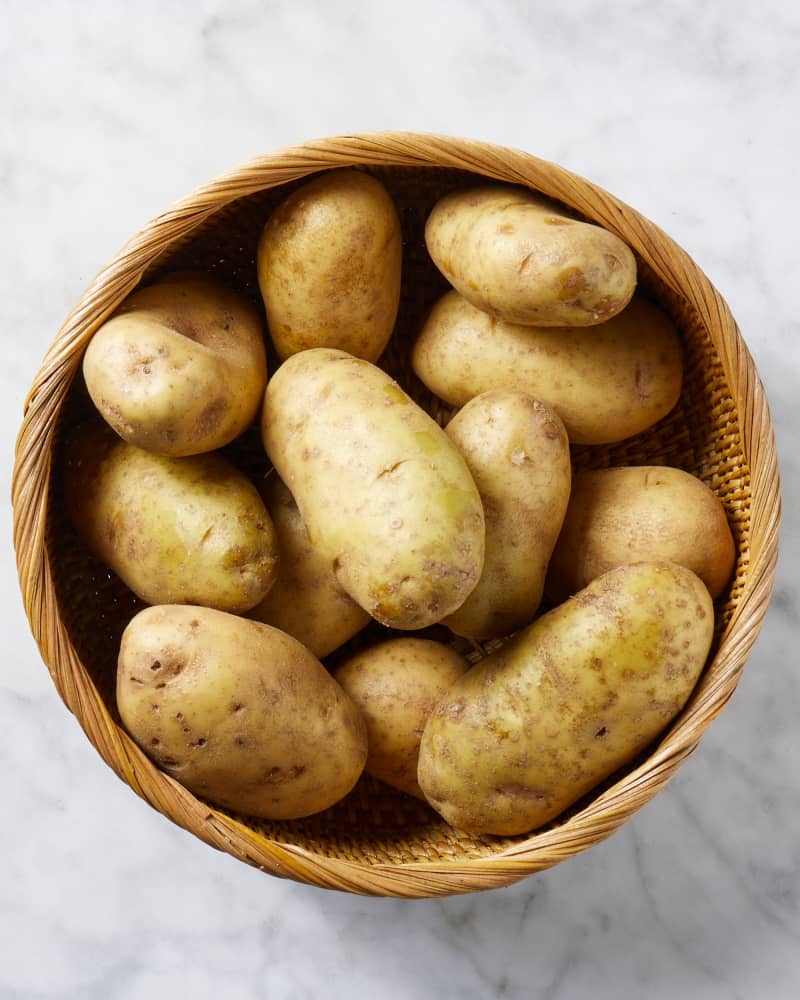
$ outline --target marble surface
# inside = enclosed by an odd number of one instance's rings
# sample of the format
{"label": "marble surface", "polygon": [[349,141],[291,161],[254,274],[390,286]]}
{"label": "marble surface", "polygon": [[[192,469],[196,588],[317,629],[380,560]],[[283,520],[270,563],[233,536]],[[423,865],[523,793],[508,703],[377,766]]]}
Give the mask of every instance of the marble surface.
{"label": "marble surface", "polygon": [[583,0],[561,5],[513,0],[385,4],[338,0],[304,3],[201,0],[195,4],[4,0],[0,38],[0,203],[3,237],[0,277],[2,488],[8,498],[13,444],[27,387],[56,329],[90,277],[146,220],[199,183],[257,153],[316,136],[385,128],[438,131],[504,143],[550,158],[600,183],[659,223],[693,255],[727,298],[754,355],[771,401],[781,454],[785,504],[781,559],[772,609],[733,700],[669,787],[609,841],[540,876],[489,894],[415,903],[357,898],[270,878],[208,848],[141,803],[102,763],[56,695],[23,616],[11,551],[9,502],[0,576],[3,648],[0,678],[0,782],[4,819],[0,826],[0,997],[96,1000],[358,997],[409,998],[673,998],[788,1000],[800,994],[800,789],[798,778],[800,682],[796,666],[800,612],[794,560],[800,556],[800,454],[791,442],[799,427],[800,348],[796,173],[800,155],[800,9],[793,0],[643,3]]}

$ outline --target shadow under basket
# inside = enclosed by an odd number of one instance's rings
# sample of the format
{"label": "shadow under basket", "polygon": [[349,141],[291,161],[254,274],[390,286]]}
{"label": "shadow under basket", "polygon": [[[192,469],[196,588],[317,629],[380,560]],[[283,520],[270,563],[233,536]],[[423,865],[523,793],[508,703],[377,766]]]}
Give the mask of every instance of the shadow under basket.
{"label": "shadow under basket", "polygon": [[[663,787],[731,696],[767,609],[776,565],[780,499],[776,451],[766,398],[751,358],[725,302],[692,260],[656,226],[603,190],[561,168],[521,152],[455,138],[401,133],[381,133],[321,140],[261,157],[201,188],[147,225],[92,282],[59,331],[30,390],[18,439],[13,485],[14,539],[24,605],[34,635],[60,695],[102,757],[124,781],[156,809],[209,844],[267,872],[324,887],[360,893],[405,897],[445,895],[499,887],[558,863],[607,837]],[[649,431],[614,446],[572,448],[575,468],[630,464],[671,464],[701,477],[723,501],[735,539],[737,558],[732,582],[716,604],[716,633],[711,655],[690,701],[672,725],[647,752],[544,829],[513,838],[476,837],[451,829],[428,806],[367,777],[337,806],[307,820],[267,822],[215,809],[160,772],[120,727],[114,699],[114,678],[120,633],[142,604],[80,544],[63,510],[60,443],[63,430],[81,419],[89,405],[80,373],[83,353],[93,333],[129,293],[168,270],[189,268],[215,274],[260,305],[254,258],[259,233],[272,208],[311,173],[340,167],[356,167],[376,175],[392,193],[404,228],[403,286],[398,327],[381,363],[441,422],[449,415],[412,375],[407,356],[424,310],[447,288],[424,249],[424,222],[434,202],[447,191],[489,180],[522,185],[545,194],[624,239],[638,258],[640,287],[672,316],[681,334],[686,358],[682,396],[675,410]],[[251,434],[227,450],[253,476],[267,472],[267,459]]]}

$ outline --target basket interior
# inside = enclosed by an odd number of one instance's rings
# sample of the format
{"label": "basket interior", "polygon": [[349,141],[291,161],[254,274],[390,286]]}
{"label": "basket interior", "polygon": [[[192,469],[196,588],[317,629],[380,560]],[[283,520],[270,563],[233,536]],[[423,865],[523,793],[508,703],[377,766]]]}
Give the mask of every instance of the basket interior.
{"label": "basket interior", "polygon": [[[682,396],[675,410],[648,431],[614,446],[573,446],[574,468],[643,464],[670,464],[697,475],[715,491],[725,506],[736,544],[737,562],[730,586],[717,602],[717,638],[721,634],[741,594],[747,562],[750,516],[749,471],[741,445],[737,411],[708,332],[686,301],[662,285],[640,259],[639,287],[671,315],[681,334],[686,358]],[[267,821],[236,817],[271,840],[297,845],[321,855],[367,863],[462,859],[489,855],[531,837],[476,837],[451,829],[426,805],[365,775],[347,798],[319,815],[300,821]],[[87,671],[113,718],[119,720],[114,697],[116,661],[121,632],[142,604],[119,579],[89,553],[77,537],[66,514],[63,497],[61,452],[55,445],[48,510],[47,543],[62,620]],[[435,201],[448,191],[486,181],[469,172],[449,169],[380,167],[368,170],[386,185],[398,207],[404,234],[403,278],[400,311],[394,336],[380,363],[441,423],[452,413],[415,378],[409,364],[410,345],[427,309],[449,287],[427,256],[423,235],[425,220]],[[259,233],[272,209],[297,183],[242,198],[220,211],[194,235],[162,256],[144,277],[145,284],[172,270],[195,270],[215,275],[262,307],[256,279],[255,256]],[[270,468],[255,428],[225,450],[254,479],[265,476]],[[79,374],[60,413],[59,433],[85,418],[93,409]],[[333,657],[393,634],[375,622]],[[475,660],[485,653],[481,646],[461,640],[461,649]],[[423,633],[436,638],[452,638],[444,628]],[[713,663],[701,678],[700,687],[712,681]],[[271,356],[270,371],[278,364]]]}

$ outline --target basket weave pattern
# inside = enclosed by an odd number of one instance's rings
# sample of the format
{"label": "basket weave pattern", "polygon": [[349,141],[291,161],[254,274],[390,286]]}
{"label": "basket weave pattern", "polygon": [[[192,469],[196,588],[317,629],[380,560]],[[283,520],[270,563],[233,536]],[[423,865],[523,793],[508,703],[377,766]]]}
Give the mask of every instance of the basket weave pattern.
{"label": "basket weave pattern", "polygon": [[[558,167],[526,154],[470,141],[426,135],[388,133],[324,140],[259,158],[205,186],[151,222],[97,275],[59,331],[30,390],[18,439],[12,494],[18,571],[28,620],[59,694],[105,761],[148,803],[208,843],[272,874],[331,888],[378,895],[431,896],[497,887],[558,863],[610,835],[666,783],[731,696],[766,611],[776,565],[780,499],[776,452],[766,399],[751,358],[725,302],[689,257],[660,229],[608,193]],[[685,376],[681,401],[671,414],[645,433],[615,446],[572,448],[575,467],[602,467],[614,464],[671,464],[700,476],[724,502],[736,541],[737,560],[732,584],[717,603],[717,633],[711,659],[688,705],[657,745],[550,826],[531,835],[511,838],[473,837],[451,829],[424,805],[365,776],[343,802],[318,816],[291,822],[256,821],[211,808],[157,769],[120,727],[113,696],[117,648],[122,628],[142,604],[79,543],[64,513],[59,442],[63,428],[79,421],[89,408],[80,373],[83,352],[92,334],[134,288],[168,270],[189,268],[212,272],[259,303],[254,262],[257,237],[272,207],[309,174],[348,165],[368,170],[385,182],[401,213],[405,247],[400,320],[383,363],[421,405],[443,422],[450,414],[411,374],[407,353],[424,312],[447,287],[427,257],[421,232],[429,209],[444,192],[488,179],[530,186],[619,235],[633,248],[639,263],[640,287],[670,313],[680,329],[685,351]],[[268,463],[254,434],[228,449],[233,459],[255,477],[267,474]]]}

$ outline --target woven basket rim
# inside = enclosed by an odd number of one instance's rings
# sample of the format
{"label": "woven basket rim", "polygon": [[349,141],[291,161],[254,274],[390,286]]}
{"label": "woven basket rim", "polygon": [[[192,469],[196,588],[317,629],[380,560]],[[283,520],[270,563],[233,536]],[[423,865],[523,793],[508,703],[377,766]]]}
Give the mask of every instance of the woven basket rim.
{"label": "woven basket rim", "polygon": [[[777,455],[767,399],[751,356],[725,301],[689,255],[656,225],[599,186],[559,166],[525,152],[474,140],[429,133],[373,132],[313,140],[255,158],[200,187],[146,224],[92,280],[54,338],[28,393],[16,447],[12,489],[14,543],[23,601],[31,630],[61,698],[107,764],[152,806],[211,845],[270,873],[329,888],[368,894],[413,897],[451,894],[500,887],[557,863],[608,837],[666,784],[731,696],[764,617],[772,589],[777,558],[781,500]],[[349,166],[397,166],[458,169],[533,188],[566,204],[623,237],[666,285],[697,312],[709,333],[738,408],[743,450],[750,469],[752,498],[749,566],[742,594],[722,637],[713,663],[725,664],[724,680],[681,714],[648,758],[563,823],[488,856],[447,862],[363,863],[330,857],[290,843],[269,840],[239,821],[199,801],[174,780],[162,774],[114,722],[85,670],[61,622],[45,540],[48,494],[56,420],[91,335],[127,295],[168,246],[192,234],[217,212],[240,198],[326,170]]]}

